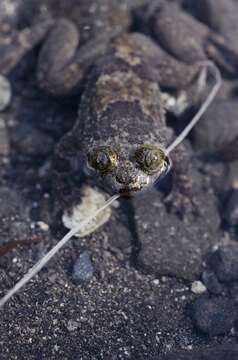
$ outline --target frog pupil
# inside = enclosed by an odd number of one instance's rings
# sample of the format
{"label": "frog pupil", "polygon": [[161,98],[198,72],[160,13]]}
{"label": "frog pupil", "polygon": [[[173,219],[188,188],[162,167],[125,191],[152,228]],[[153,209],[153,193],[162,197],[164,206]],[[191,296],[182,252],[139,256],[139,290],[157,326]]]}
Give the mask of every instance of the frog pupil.
{"label": "frog pupil", "polygon": [[97,156],[97,157],[96,161],[99,166],[104,168],[108,166],[110,161],[107,154],[104,152],[100,152]]}
{"label": "frog pupil", "polygon": [[153,150],[149,151],[148,151],[145,157],[145,161],[147,166],[150,168],[155,167],[158,163],[158,156],[155,151],[151,151]]}

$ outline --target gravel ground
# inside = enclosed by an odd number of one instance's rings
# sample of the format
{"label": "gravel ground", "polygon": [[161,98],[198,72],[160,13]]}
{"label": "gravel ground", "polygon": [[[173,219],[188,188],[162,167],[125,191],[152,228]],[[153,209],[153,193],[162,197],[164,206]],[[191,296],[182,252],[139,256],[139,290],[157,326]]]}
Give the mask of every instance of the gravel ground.
{"label": "gravel ground", "polygon": [[[93,233],[82,238],[74,238],[25,288],[0,310],[0,359],[44,359],[115,360],[119,359],[152,360],[238,360],[238,181],[238,129],[237,74],[232,76],[224,72],[224,83],[220,93],[191,136],[191,146],[187,146],[193,163],[191,175],[196,189],[196,199],[199,206],[199,216],[186,215],[182,218],[169,212],[163,201],[163,195],[156,188],[132,199],[135,211],[127,200],[122,200],[114,207],[109,221]],[[71,128],[76,118],[79,95],[60,100],[46,95],[38,88],[35,75],[38,48],[28,53],[7,76],[0,75],[0,296],[4,295],[28,269],[52,247],[66,231],[60,220],[53,219],[53,202],[50,172],[50,161],[55,146],[64,133]],[[238,6],[235,0],[204,0],[195,5],[193,0],[180,1],[188,11],[229,40],[234,49],[238,48],[237,19]],[[0,0],[0,50],[9,40],[17,22],[16,9],[18,1]],[[134,26],[138,27],[143,1],[138,1],[136,7],[132,0],[136,20]],[[168,191],[170,179],[162,186]],[[146,20],[141,26],[141,31],[145,32],[146,26]]]}

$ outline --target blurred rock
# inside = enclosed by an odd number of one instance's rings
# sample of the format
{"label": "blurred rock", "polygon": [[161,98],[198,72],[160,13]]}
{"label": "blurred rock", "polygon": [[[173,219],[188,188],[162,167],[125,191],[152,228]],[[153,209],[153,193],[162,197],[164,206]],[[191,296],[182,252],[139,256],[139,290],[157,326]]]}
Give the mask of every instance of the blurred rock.
{"label": "blurred rock", "polygon": [[196,126],[194,130],[194,142],[195,150],[201,155],[207,158],[212,158],[218,160],[225,160],[230,161],[238,159],[238,123],[237,119],[238,115],[238,106],[237,101],[233,100],[215,99],[204,115],[201,121]]}
{"label": "blurred rock", "polygon": [[42,132],[35,128],[29,125],[23,124],[22,126],[20,125],[17,130],[11,136],[12,148],[20,154],[28,156],[37,157],[44,157],[50,154],[53,150],[55,142],[52,137],[47,134]]}
{"label": "blurred rock", "polygon": [[6,110],[4,109],[9,105],[11,98],[12,95],[11,90],[11,86],[9,82],[5,76],[0,75],[0,111]]}
{"label": "blurred rock", "polygon": [[203,273],[202,276],[203,281],[208,291],[212,294],[217,295],[221,294],[226,291],[225,290],[224,285],[219,282],[214,272],[206,269]]}
{"label": "blurred rock", "polygon": [[237,315],[237,311],[236,307],[232,301],[228,299],[224,298],[217,298],[199,297],[195,302],[193,307],[195,323],[197,328],[210,336],[214,336],[221,335],[228,333],[231,329],[236,319]]}
{"label": "blurred rock", "polygon": [[184,1],[193,13],[198,16],[200,20],[204,22],[214,30],[221,34],[227,39],[234,49],[238,50],[238,24],[237,20],[238,4],[236,0],[201,0],[197,1],[189,0]]}
{"label": "blurred rock", "polygon": [[208,263],[210,267],[215,273],[218,279],[222,282],[228,282],[238,280],[238,243],[232,242],[232,243],[219,247],[218,249],[211,254],[208,260]]}
{"label": "blurred rock", "polygon": [[84,251],[78,258],[75,263],[74,263],[72,276],[73,280],[79,283],[87,281],[89,281],[92,277],[95,271],[91,258],[90,254],[88,251]]}

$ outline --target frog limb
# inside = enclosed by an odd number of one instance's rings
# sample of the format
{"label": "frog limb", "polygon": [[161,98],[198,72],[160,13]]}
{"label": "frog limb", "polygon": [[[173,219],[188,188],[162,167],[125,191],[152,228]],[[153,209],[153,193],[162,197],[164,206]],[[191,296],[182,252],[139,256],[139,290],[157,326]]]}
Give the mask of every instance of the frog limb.
{"label": "frog limb", "polygon": [[[188,142],[184,142],[178,146],[176,152],[174,152],[172,158],[171,162],[172,164],[170,172],[172,176],[173,184],[172,190],[169,194],[165,199],[165,204],[170,212],[174,213],[182,217],[185,214],[198,214],[199,212],[196,203],[196,192],[192,176],[193,167],[190,155],[191,154]],[[169,128],[167,128],[167,139],[171,141],[175,138],[174,132]]]}

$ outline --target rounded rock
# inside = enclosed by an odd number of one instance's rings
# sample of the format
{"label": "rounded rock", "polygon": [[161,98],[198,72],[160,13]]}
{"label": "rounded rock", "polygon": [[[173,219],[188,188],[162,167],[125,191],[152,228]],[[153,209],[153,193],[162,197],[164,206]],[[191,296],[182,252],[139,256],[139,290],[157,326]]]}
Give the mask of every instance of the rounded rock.
{"label": "rounded rock", "polygon": [[207,289],[206,288],[204,284],[200,281],[195,281],[192,283],[191,290],[192,292],[196,294],[201,294],[205,292],[206,292]]}
{"label": "rounded rock", "polygon": [[226,298],[216,298],[200,297],[195,301],[193,309],[194,309],[194,316],[196,327],[203,332],[210,336],[214,336],[221,335],[228,333],[231,329],[236,319],[236,314],[237,312],[234,303],[230,300]]}
{"label": "rounded rock", "polygon": [[208,263],[211,268],[215,273],[219,281],[224,282],[229,282],[238,280],[238,243],[232,242],[230,244],[219,247],[218,249],[211,254],[208,260]]}

